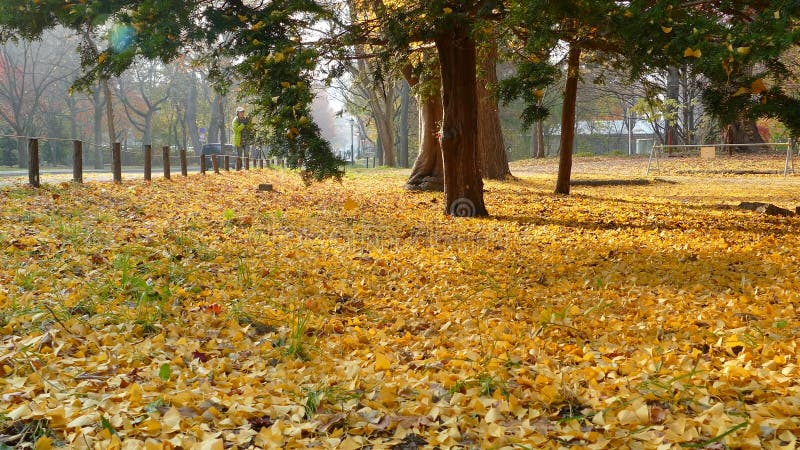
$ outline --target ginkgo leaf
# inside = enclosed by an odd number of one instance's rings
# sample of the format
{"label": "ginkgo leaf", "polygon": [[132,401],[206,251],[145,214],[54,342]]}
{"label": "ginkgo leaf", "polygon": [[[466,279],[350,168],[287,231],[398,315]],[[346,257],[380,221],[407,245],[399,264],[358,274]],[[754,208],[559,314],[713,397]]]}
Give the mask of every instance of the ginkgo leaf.
{"label": "ginkgo leaf", "polygon": [[65,426],[68,428],[80,428],[97,422],[97,415],[94,413],[90,413],[78,417],[74,419]]}
{"label": "ginkgo leaf", "polygon": [[47,436],[40,436],[36,441],[34,446],[34,450],[52,450],[53,439]]}
{"label": "ginkgo leaf", "polygon": [[350,198],[347,198],[343,204],[343,209],[346,211],[351,211],[356,210],[359,206],[357,202]]}
{"label": "ginkgo leaf", "polygon": [[683,57],[689,57],[700,58],[702,54],[701,50],[699,49],[692,49],[691,47],[687,47],[684,51]]}
{"label": "ginkgo leaf", "polygon": [[374,367],[376,371],[380,371],[389,370],[391,366],[391,363],[388,357],[380,353],[375,353],[375,362]]}
{"label": "ginkgo leaf", "polygon": [[669,34],[672,30],[672,27],[663,26],[662,24],[661,29],[665,34]]}
{"label": "ginkgo leaf", "polygon": [[224,450],[225,446],[224,445],[224,440],[217,438],[213,439],[208,439],[201,442],[198,446],[198,450]]}

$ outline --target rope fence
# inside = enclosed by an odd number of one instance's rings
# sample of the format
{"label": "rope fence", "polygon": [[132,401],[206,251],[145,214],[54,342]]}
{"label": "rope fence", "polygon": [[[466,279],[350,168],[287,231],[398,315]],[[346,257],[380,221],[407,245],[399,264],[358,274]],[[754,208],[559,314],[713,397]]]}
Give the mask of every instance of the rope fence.
{"label": "rope fence", "polygon": [[711,160],[717,158],[717,150],[727,148],[731,150],[738,147],[768,147],[773,151],[779,147],[786,147],[785,159],[783,173],[784,177],[788,176],[789,172],[795,175],[794,162],[794,158],[797,153],[797,141],[793,139],[786,142],[776,142],[745,144],[709,144],[691,145],[687,144],[677,145],[655,144],[651,148],[647,164],[646,175],[654,168],[652,166],[655,162],[655,170],[660,170],[660,160],[664,158],[663,154],[665,150],[669,152],[685,150],[691,151],[693,156],[698,156],[702,159],[707,159]]}
{"label": "rope fence", "polygon": [[[108,173],[109,168],[114,183],[122,183],[123,166],[143,166],[143,179],[149,182],[152,178],[153,162],[158,163],[163,171],[163,178],[171,180],[173,164],[179,168],[182,177],[188,177],[190,167],[199,169],[199,173],[205,175],[210,165],[216,175],[220,173],[220,167],[229,172],[233,166],[237,171],[268,167],[278,166],[287,167],[286,159],[262,158],[224,154],[211,154],[189,155],[186,149],[180,149],[176,152],[169,146],[162,146],[160,153],[154,156],[152,145],[145,145],[142,151],[123,150],[121,144],[117,142],[110,147],[99,145],[88,145],[100,151],[95,154],[101,157],[100,165],[97,160],[93,161],[96,168],[92,172]],[[84,141],[58,138],[20,136],[0,134],[0,137],[26,139],[28,183],[34,187],[41,187],[41,153],[40,142],[55,141],[72,143],[71,161],[73,182],[80,183],[84,182]],[[102,161],[110,161],[108,170]]]}

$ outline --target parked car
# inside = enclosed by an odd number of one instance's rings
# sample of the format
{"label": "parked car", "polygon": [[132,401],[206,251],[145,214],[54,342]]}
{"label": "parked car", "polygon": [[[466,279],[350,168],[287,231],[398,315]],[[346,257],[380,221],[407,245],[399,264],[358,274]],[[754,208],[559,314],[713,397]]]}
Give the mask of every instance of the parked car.
{"label": "parked car", "polygon": [[[210,155],[236,155],[235,147],[230,144],[208,143],[202,145],[201,152],[198,156],[202,155],[206,157],[206,167],[210,169],[213,167]],[[221,168],[224,163],[220,157],[218,160]],[[234,161],[229,161],[230,165],[234,165]]]}

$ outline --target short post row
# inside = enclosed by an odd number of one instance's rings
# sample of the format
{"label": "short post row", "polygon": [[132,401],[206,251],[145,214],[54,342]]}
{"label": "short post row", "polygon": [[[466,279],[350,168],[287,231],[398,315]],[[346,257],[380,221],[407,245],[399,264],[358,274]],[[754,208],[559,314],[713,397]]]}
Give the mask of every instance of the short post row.
{"label": "short post row", "polygon": [[[29,184],[34,187],[40,187],[39,139],[31,138],[28,142],[28,166]],[[79,140],[73,140],[73,182],[82,183],[84,179],[83,174],[83,143]],[[111,153],[111,170],[114,183],[122,183],[122,157],[121,144],[117,142],[112,144]],[[218,158],[222,158],[225,170],[230,171],[230,155],[201,155],[200,160],[200,173],[205,174],[207,170],[207,158],[211,159],[214,172],[219,173],[220,162]],[[234,156],[237,171],[244,169],[249,170],[252,162],[253,168],[264,168],[264,159],[254,159],[246,157]],[[149,182],[152,178],[152,145],[144,145],[144,180]],[[162,149],[163,167],[163,175],[165,179],[171,179],[170,147],[165,145]],[[181,176],[188,177],[188,158],[186,149],[181,149],[179,157]],[[285,167],[285,159],[280,164]]]}

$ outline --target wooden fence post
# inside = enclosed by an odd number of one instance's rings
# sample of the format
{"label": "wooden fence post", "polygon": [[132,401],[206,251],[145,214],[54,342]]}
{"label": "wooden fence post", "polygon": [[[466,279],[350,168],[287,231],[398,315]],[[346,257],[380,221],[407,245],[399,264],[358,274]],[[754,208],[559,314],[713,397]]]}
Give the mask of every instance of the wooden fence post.
{"label": "wooden fence post", "polygon": [[235,170],[238,171],[242,170],[242,157],[238,156],[236,158],[236,164],[235,162],[236,167]]}
{"label": "wooden fence post", "polygon": [[144,181],[150,181],[152,176],[152,147],[149,143],[144,146]]}
{"label": "wooden fence post", "polygon": [[215,174],[219,174],[219,161],[218,156],[220,155],[213,155],[212,158],[212,162],[213,170]]}
{"label": "wooden fence post", "polygon": [[170,172],[170,146],[162,146],[163,162],[163,171],[165,179],[171,179]]}
{"label": "wooden fence post", "polygon": [[73,182],[78,183],[83,183],[82,142],[83,141],[77,140],[73,140]]}
{"label": "wooden fence post", "polygon": [[188,176],[187,157],[187,150],[183,147],[180,151],[181,176],[186,177]]}
{"label": "wooden fence post", "polygon": [[245,170],[250,170],[250,158],[248,157],[244,157]]}
{"label": "wooden fence post", "polygon": [[113,183],[121,183],[122,179],[121,146],[120,142],[114,142],[112,146],[112,161]]}
{"label": "wooden fence post", "polygon": [[203,175],[205,175],[206,171],[206,156],[203,154],[201,154],[200,159],[200,173]]}
{"label": "wooden fence post", "polygon": [[229,155],[225,155],[224,158],[225,171],[230,171],[230,164]]}
{"label": "wooden fence post", "polygon": [[29,184],[34,187],[40,187],[39,155],[38,139],[34,138],[30,138],[28,142],[28,162]]}

